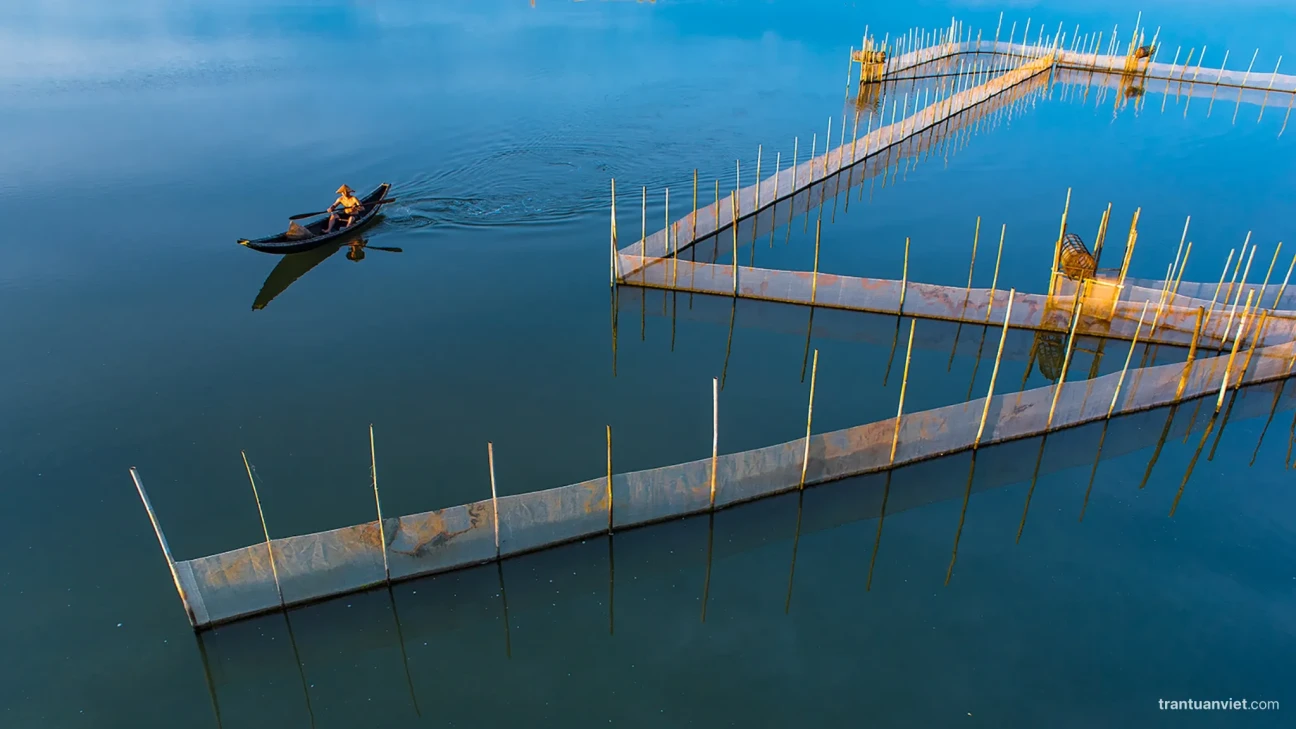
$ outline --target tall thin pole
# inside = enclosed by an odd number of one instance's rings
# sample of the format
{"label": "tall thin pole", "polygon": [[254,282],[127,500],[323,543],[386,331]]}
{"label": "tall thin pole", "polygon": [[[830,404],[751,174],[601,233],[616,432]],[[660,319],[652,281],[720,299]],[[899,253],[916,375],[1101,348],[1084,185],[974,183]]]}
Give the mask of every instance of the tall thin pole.
{"label": "tall thin pole", "polygon": [[696,240],[697,234],[698,189],[698,171],[696,167],[693,172],[693,214],[691,226],[691,242]]}
{"label": "tall thin pole", "polygon": [[907,381],[914,337],[916,319],[911,319],[911,326],[908,341],[899,399],[889,460],[890,464],[894,464],[898,446],[904,402],[907,386]]}
{"label": "tall thin pole", "polygon": [[733,220],[732,230],[733,232],[733,294],[736,298],[738,294],[738,261],[737,257],[738,249],[738,218],[737,193],[736,191],[731,194],[731,204]]}
{"label": "tall thin pole", "polygon": [[496,557],[498,558],[500,554],[499,515],[493,452],[493,443],[488,441],[488,464],[491,490],[492,510],[494,514],[494,539],[496,551]]}
{"label": "tall thin pole", "polygon": [[384,524],[379,496],[377,480],[374,428],[371,422],[369,430],[371,449],[371,473],[376,505],[383,560],[385,579],[390,583],[390,573],[387,552],[387,543]]}
{"label": "tall thin pole", "polygon": [[132,466],[129,471],[138,493],[145,508],[158,541],[165,558],[175,586],[182,602],[191,625],[197,628],[197,622],[186,593],[181,584],[175,564],[176,564],[150,501],[146,493],[136,468]]}
{"label": "tall thin pole", "polygon": [[716,488],[716,474],[718,462],[718,393],[719,387],[717,378],[713,378],[713,432],[710,477],[710,507],[714,508],[715,504]]}
{"label": "tall thin pole", "polygon": [[282,607],[285,604],[273,549],[272,541],[268,533],[267,525],[255,480],[245,452],[240,451],[253,492],[260,520],[262,524],[268,556],[270,563],[272,574],[280,601]]}
{"label": "tall thin pole", "polygon": [[1251,306],[1255,293],[1253,289],[1248,295],[1248,299],[1242,313],[1239,334],[1235,339],[1225,366],[1225,370],[1214,413],[1218,414],[1223,404],[1224,396],[1229,387],[1229,381],[1232,367],[1245,331],[1248,312]]}
{"label": "tall thin pole", "polygon": [[611,278],[610,285],[615,287],[618,277],[619,257],[617,243],[616,212],[615,179],[611,180],[611,213],[610,236],[611,258]]}
{"label": "tall thin pole", "polygon": [[812,367],[808,410],[806,435],[799,489],[804,489],[808,464],[808,460],[810,448],[810,438],[812,422],[814,395],[817,371],[818,348],[815,348],[814,353]]}
{"label": "tall thin pole", "polygon": [[606,427],[607,453],[606,492],[608,504],[608,532],[611,533],[613,528],[613,469],[612,446],[612,436],[610,423]]}
{"label": "tall thin pole", "polygon": [[1010,322],[1012,306],[1015,298],[1015,289],[1010,289],[1009,298],[1005,314],[999,343],[988,392],[984,403],[982,415],[975,440],[973,445],[974,449],[979,447],[984,431],[988,414],[993,397],[996,380]]}
{"label": "tall thin pole", "polygon": [[1116,388],[1111,401],[1107,415],[1108,419],[1112,416],[1134,351],[1138,343],[1138,338],[1141,331],[1144,319],[1150,302],[1145,302],[1127,357],[1118,380]]}

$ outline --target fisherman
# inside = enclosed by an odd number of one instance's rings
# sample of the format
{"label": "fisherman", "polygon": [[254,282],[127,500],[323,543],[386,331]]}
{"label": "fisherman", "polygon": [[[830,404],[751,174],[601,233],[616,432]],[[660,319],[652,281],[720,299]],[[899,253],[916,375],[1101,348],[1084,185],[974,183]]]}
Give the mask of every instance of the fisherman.
{"label": "fisherman", "polygon": [[327,209],[330,214],[328,225],[324,233],[331,233],[340,216],[336,210],[340,207],[342,215],[346,215],[346,221],[342,227],[349,227],[354,221],[356,216],[364,210],[364,206],[359,199],[355,197],[353,189],[344,184],[336,191],[340,197]]}

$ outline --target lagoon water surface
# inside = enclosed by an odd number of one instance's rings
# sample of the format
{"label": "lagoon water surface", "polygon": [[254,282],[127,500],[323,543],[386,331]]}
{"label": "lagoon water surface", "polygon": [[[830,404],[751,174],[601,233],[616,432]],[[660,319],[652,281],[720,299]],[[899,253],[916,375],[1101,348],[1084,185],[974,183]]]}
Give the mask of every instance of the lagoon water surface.
{"label": "lagoon water surface", "polygon": [[[648,233],[662,227],[665,187],[676,218],[690,205],[692,174],[728,192],[737,158],[749,183],[759,144],[764,165],[841,125],[847,50],[863,35],[945,27],[953,15],[990,36],[999,22],[1094,32],[1133,27],[1136,12],[1121,4],[926,2],[907,7],[835,2],[416,2],[228,3],[32,3],[8,13],[0,37],[0,188],[11,211],[0,269],[0,417],[0,726],[350,726],[360,722],[429,726],[1283,726],[1279,712],[1166,712],[1157,699],[1296,700],[1291,694],[1296,633],[1296,498],[1290,461],[1296,385],[1243,392],[1204,440],[1210,403],[1130,418],[1093,468],[1100,426],[982,451],[971,479],[966,455],[756,503],[272,615],[193,635],[126,470],[137,465],[178,559],[256,543],[262,533],[239,451],[256,467],[270,534],[283,537],[372,519],[367,426],[373,422],[384,512],[412,514],[488,496],[486,442],[493,442],[501,494],[549,488],[600,475],[609,423],[619,472],[702,458],[710,452],[711,378],[720,376],[720,451],[760,447],[804,435],[807,351],[820,350],[814,430],[827,431],[892,416],[900,386],[890,318],[817,311],[807,338],[808,310],[622,288],[613,303],[607,274],[609,180],[617,178],[622,242],[637,231],[639,189],[648,187]],[[1108,201],[1120,235],[1142,207],[1131,276],[1162,277],[1189,214],[1194,248],[1184,279],[1211,281],[1249,230],[1266,265],[1278,240],[1294,241],[1289,212],[1296,162],[1285,97],[1268,105],[1162,98],[1155,83],[1138,104],[1059,82],[958,142],[955,152],[919,160],[824,218],[821,271],[898,278],[905,236],[911,237],[910,279],[964,285],[976,217],[983,219],[975,284],[987,287],[1000,225],[1007,224],[999,286],[1043,291],[1067,188],[1074,228],[1090,241]],[[1141,8],[1166,48],[1208,46],[1207,59],[1271,69],[1288,46],[1296,14],[1282,2],[1156,3]],[[282,229],[286,215],[323,208],[342,182],[363,191],[386,180],[399,200],[369,232],[361,261],[339,251],[286,265],[234,243]],[[951,346],[914,349],[906,410],[949,405],[988,385],[993,346],[976,356],[981,329],[919,321]],[[810,268],[816,220],[800,220],[749,250],[761,267]],[[1048,382],[1022,359],[1006,360],[1000,380],[1015,389]],[[1119,370],[1126,347],[1115,345],[1093,371]],[[1087,373],[1097,354],[1081,351],[1074,367]]]}

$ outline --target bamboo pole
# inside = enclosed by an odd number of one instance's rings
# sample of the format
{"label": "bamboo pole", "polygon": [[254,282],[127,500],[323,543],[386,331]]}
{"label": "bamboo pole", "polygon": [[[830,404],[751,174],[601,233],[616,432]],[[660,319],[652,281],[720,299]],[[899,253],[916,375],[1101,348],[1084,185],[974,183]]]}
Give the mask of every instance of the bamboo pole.
{"label": "bamboo pole", "polygon": [[993,308],[997,285],[997,281],[1002,254],[1004,240],[1006,233],[1006,222],[1001,227],[1001,237],[999,243],[998,250],[992,283],[989,294],[987,310],[986,321],[988,322]]}
{"label": "bamboo pole", "polygon": [[612,447],[612,435],[610,423],[606,427],[607,453],[606,492],[608,504],[608,533],[611,534],[613,530],[613,517],[614,513],[613,506],[613,470]]}
{"label": "bamboo pole", "polygon": [[1069,363],[1073,349],[1076,330],[1080,316],[1080,307],[1082,300],[1081,292],[1077,290],[1072,310],[1070,330],[1058,382],[1055,388],[1046,424],[1046,430],[1051,429],[1055,411],[1062,389],[1064,385]]}
{"label": "bamboo pole", "polygon": [[1141,211],[1141,207],[1136,209],[1130,227],[1124,259],[1120,271],[1118,285],[1123,286],[1127,273],[1137,239],[1137,224]]}
{"label": "bamboo pole", "polygon": [[1242,292],[1246,287],[1246,282],[1253,259],[1255,251],[1257,246],[1253,246],[1248,257],[1247,265],[1243,271],[1242,277],[1233,306],[1230,311],[1225,327],[1224,337],[1226,341],[1231,328],[1233,317],[1235,316]]}
{"label": "bamboo pole", "polygon": [[698,171],[696,167],[693,172],[693,215],[691,225],[691,238],[690,243],[695,242],[697,237],[698,192]]}
{"label": "bamboo pole", "polygon": [[1255,332],[1246,358],[1241,369],[1236,387],[1240,387],[1248,371],[1258,345],[1263,337],[1263,332],[1266,326],[1269,313],[1269,310],[1262,310],[1260,318],[1255,328]]}
{"label": "bamboo pole", "polygon": [[794,153],[792,165],[793,177],[790,194],[795,194],[799,180],[797,167],[798,153],[799,137],[794,137]]}
{"label": "bamboo pole", "polygon": [[1120,394],[1123,383],[1126,376],[1133,353],[1138,343],[1138,338],[1141,331],[1145,315],[1150,302],[1145,302],[1142,312],[1123,367],[1107,413],[1107,418],[1110,419],[1113,413]]}
{"label": "bamboo pole", "polygon": [[1293,271],[1296,267],[1296,256],[1295,254],[1283,282],[1278,291],[1271,308],[1275,308],[1277,307],[1288,284]]}
{"label": "bamboo pole", "polygon": [[974,240],[972,250],[967,287],[970,291],[971,284],[972,284],[975,261],[979,238],[979,232],[981,217],[977,216],[975,229],[974,230]]}
{"label": "bamboo pole", "polygon": [[731,205],[734,222],[732,227],[733,235],[733,294],[736,298],[738,294],[738,261],[737,257],[738,249],[738,222],[737,193],[736,191],[731,194]]}
{"label": "bamboo pole", "polygon": [[1071,188],[1068,188],[1059,230],[1059,234],[1056,242],[1050,277],[1049,290],[1049,296],[1053,296],[1059,265],[1062,241],[1065,235],[1067,218],[1069,210],[1069,205],[1071,194]]}
{"label": "bamboo pole", "polygon": [[716,485],[716,476],[718,461],[718,395],[719,387],[717,378],[713,378],[713,433],[710,478],[710,506],[713,510],[715,505]]}
{"label": "bamboo pole", "polygon": [[642,192],[641,215],[641,269],[640,267],[641,278],[646,279],[646,186],[642,186]]}
{"label": "bamboo pole", "polygon": [[893,441],[891,446],[889,464],[894,465],[898,446],[904,402],[907,386],[907,381],[915,331],[916,319],[911,319],[911,326],[909,335],[898,406],[893,436]]}
{"label": "bamboo pole", "polygon": [[488,442],[488,463],[490,480],[494,530],[494,540],[496,552],[496,557],[498,560],[500,553],[499,514],[493,452],[493,443]]}
{"label": "bamboo pole", "polygon": [[618,280],[619,256],[617,242],[616,213],[615,179],[611,179],[611,218],[610,235],[611,257],[611,280],[610,285],[614,287]]}
{"label": "bamboo pole", "polygon": [[988,392],[986,397],[980,422],[973,446],[974,450],[979,447],[984,431],[990,407],[993,397],[996,380],[1009,326],[1013,301],[1015,297],[1015,288],[1009,291],[1009,299],[1005,313],[1001,335]]}
{"label": "bamboo pole", "polygon": [[1266,275],[1259,291],[1259,295],[1262,299],[1267,290],[1267,287],[1273,271],[1275,267],[1281,251],[1282,243],[1280,240],[1277,245],[1271,264],[1267,271]]}
{"label": "bamboo pole", "polygon": [[388,544],[385,532],[385,527],[382,514],[377,481],[376,458],[374,428],[371,422],[369,429],[371,452],[371,473],[377,513],[379,532],[383,557],[384,572],[386,581],[390,584],[390,572],[387,551]]}
{"label": "bamboo pole", "polygon": [[810,392],[808,410],[806,435],[799,489],[804,489],[808,464],[808,460],[810,448],[810,438],[812,423],[813,407],[817,370],[818,350],[815,348],[813,359],[811,375]]}
{"label": "bamboo pole", "polygon": [[255,480],[248,460],[245,451],[240,451],[253,492],[262,527],[272,574],[281,606],[286,605],[281,586],[281,582],[277,572],[277,567],[271,538],[269,534],[267,525]]}
{"label": "bamboo pole", "polygon": [[910,238],[906,236],[905,243],[902,276],[902,283],[899,301],[898,313],[902,313],[905,300],[907,285],[907,276],[909,256]]}
{"label": "bamboo pole", "polygon": [[814,260],[812,274],[812,287],[811,306],[813,307],[816,301],[817,295],[817,279],[820,247],[821,227],[822,220],[820,218],[816,224],[815,246],[814,253]]}
{"label": "bamboo pole", "polygon": [[1177,292],[1181,282],[1186,265],[1191,253],[1193,242],[1189,241],[1183,260],[1179,268],[1171,293],[1171,298],[1177,297]]}
{"label": "bamboo pole", "polygon": [[758,153],[755,174],[756,183],[753,215],[760,207],[760,194],[761,178],[760,173],[762,157],[762,145],[758,144]]}
{"label": "bamboo pole", "polygon": [[[1240,343],[1244,337],[1240,335],[1235,338],[1233,346],[1227,359],[1223,378],[1215,408],[1215,413],[1218,414],[1223,404],[1224,394],[1228,389],[1231,370],[1233,363],[1239,348]],[[1247,313],[1254,297],[1254,290],[1248,294],[1248,298],[1246,306],[1243,310],[1240,329],[1245,330]]]}
{"label": "bamboo pole", "polygon": [[1196,322],[1183,372],[1176,390],[1175,400],[1179,401],[1182,397],[1184,391],[1196,357],[1200,337],[1202,332],[1205,314],[1205,308],[1199,306],[1197,310]]}
{"label": "bamboo pole", "polygon": [[192,627],[198,627],[196,618],[185,590],[181,583],[176,567],[176,563],[163,533],[154,510],[142,484],[140,477],[136,468],[131,466],[129,472],[146,511],[168,566],[173,582]]}
{"label": "bamboo pole", "polygon": [[1211,302],[1206,311],[1206,322],[1208,323],[1216,303],[1218,299],[1219,293],[1222,288],[1224,279],[1227,274],[1229,266],[1237,249],[1231,249],[1221,274],[1221,276],[1214,293]]}

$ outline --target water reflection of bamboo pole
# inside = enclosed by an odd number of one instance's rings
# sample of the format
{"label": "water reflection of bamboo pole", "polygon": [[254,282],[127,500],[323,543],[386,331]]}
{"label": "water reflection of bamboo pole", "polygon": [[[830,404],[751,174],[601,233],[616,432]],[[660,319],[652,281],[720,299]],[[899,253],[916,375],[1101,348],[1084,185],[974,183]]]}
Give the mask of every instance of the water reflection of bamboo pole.
{"label": "water reflection of bamboo pole", "polygon": [[611,301],[611,320],[612,360],[612,371],[614,379],[617,375],[617,359],[619,300],[619,291],[614,287],[612,292]]}
{"label": "water reflection of bamboo pole", "polygon": [[387,588],[396,630],[396,635],[402,658],[403,665],[412,702],[417,716],[421,719],[421,710],[419,706],[410,671],[403,633],[393,589],[389,583]]}
{"label": "water reflection of bamboo pole", "polygon": [[204,641],[201,633],[199,633],[196,640],[201,660],[203,664],[206,683],[212,705],[217,726],[217,729],[223,729],[223,724],[216,693],[215,684],[211,672],[210,664]]}
{"label": "water reflection of bamboo pole", "polygon": [[702,599],[701,622],[705,623],[708,601],[709,603],[709,589],[713,558],[714,526],[715,515],[713,510],[708,516],[708,531],[706,571],[704,581],[704,590]]}
{"label": "water reflection of bamboo pole", "polygon": [[511,631],[507,600],[506,590],[502,566],[504,561],[496,559],[497,573],[497,577],[500,590],[501,603],[502,607],[505,639],[506,658],[511,660]]}
{"label": "water reflection of bamboo pole", "polygon": [[873,574],[877,555],[879,550],[889,494],[889,490],[893,471],[893,469],[888,469],[886,473],[884,485],[884,490],[875,541],[869,566],[869,571],[866,586],[866,591],[870,591]]}
{"label": "water reflection of bamboo pole", "polygon": [[1040,440],[1040,446],[1035,464],[1031,481],[1025,501],[1022,517],[1019,525],[1019,529],[1016,536],[1015,543],[1019,545],[1027,518],[1031,501],[1033,496],[1033,492],[1036,486],[1039,473],[1046,444],[1048,434],[1046,431]]}
{"label": "water reflection of bamboo pole", "polygon": [[994,393],[994,388],[1009,327],[1013,302],[1015,295],[1015,289],[1010,289],[1008,304],[1005,313],[1000,342],[998,348],[988,392],[985,401],[977,433],[973,445],[974,450],[980,445]]}
{"label": "water reflection of bamboo pole", "polygon": [[1151,458],[1148,464],[1139,486],[1140,490],[1144,489],[1150,477],[1150,475],[1158,459],[1167,438],[1177,410],[1180,404],[1176,402],[1170,407],[1168,415]]}
{"label": "water reflection of bamboo pole", "polygon": [[1228,405],[1224,410],[1223,417],[1220,422],[1220,426],[1208,455],[1207,461],[1212,461],[1225,430],[1234,405],[1236,403],[1238,392],[1233,390],[1229,399]]}
{"label": "water reflection of bamboo pole", "polygon": [[804,489],[808,464],[808,460],[810,449],[810,438],[812,422],[814,395],[817,371],[818,350],[816,349],[814,352],[811,374],[810,391],[808,409],[806,435],[799,489]]}
{"label": "water reflection of bamboo pole", "polygon": [[964,525],[968,505],[972,488],[975,469],[976,450],[974,449],[971,454],[969,472],[961,511],[952,551],[951,559],[947,572],[944,585],[948,585],[952,576],[952,572],[957,558],[958,545],[961,537],[961,532]]}
{"label": "water reflection of bamboo pole", "polygon": [[1115,409],[1126,374],[1134,351],[1138,343],[1138,339],[1147,310],[1150,302],[1145,302],[1123,367],[1116,386],[1107,414],[1107,418],[1110,419]]}
{"label": "water reflection of bamboo pole", "polygon": [[283,614],[290,644],[298,671],[304,694],[306,707],[310,724],[313,729],[316,725],[312,702],[310,696],[308,683],[304,673],[304,664],[301,659],[299,650],[287,611],[284,611]]}
{"label": "water reflection of bamboo pole", "polygon": [[255,480],[245,452],[241,450],[241,454],[253,493],[262,527],[272,574],[275,584],[281,607],[286,606],[281,586],[281,582],[278,574],[272,541],[268,533],[268,529]]}
{"label": "water reflection of bamboo pole", "polygon": [[[614,535],[608,534],[609,562],[609,635],[614,635],[614,614],[615,580]],[[502,570],[501,572],[501,588],[502,586]]]}
{"label": "water reflection of bamboo pole", "polygon": [[1279,403],[1286,386],[1288,379],[1284,378],[1281,382],[1280,386],[1275,395],[1274,399],[1270,412],[1260,435],[1248,467],[1253,467],[1256,460],[1264,438],[1268,428],[1274,417]]}
{"label": "water reflection of bamboo pole", "polygon": [[1212,415],[1204,432],[1199,444],[1190,460],[1185,474],[1174,499],[1168,515],[1173,518],[1183,493],[1203,449],[1206,441],[1213,430],[1217,417],[1216,415]]}
{"label": "water reflection of bamboo pole", "polygon": [[889,464],[894,465],[900,433],[904,402],[907,386],[907,382],[915,329],[916,319],[911,319],[911,324],[902,379],[902,384],[900,392],[893,436],[893,441],[891,446]]}
{"label": "water reflection of bamboo pole", "polygon": [[790,613],[790,603],[792,595],[797,555],[799,544],[799,538],[801,531],[803,511],[804,491],[798,492],[797,515],[796,525],[794,536],[787,594],[785,602],[785,614]]}
{"label": "water reflection of bamboo pole", "polygon": [[1087,486],[1081,511],[1079,515],[1078,521],[1082,522],[1086,511],[1098,468],[1107,431],[1110,420],[1104,418],[1103,427],[1100,436],[1099,442],[1096,450],[1090,478]]}

